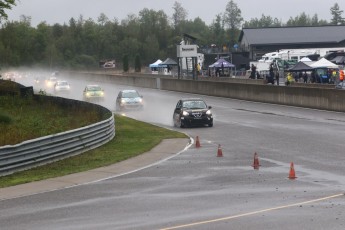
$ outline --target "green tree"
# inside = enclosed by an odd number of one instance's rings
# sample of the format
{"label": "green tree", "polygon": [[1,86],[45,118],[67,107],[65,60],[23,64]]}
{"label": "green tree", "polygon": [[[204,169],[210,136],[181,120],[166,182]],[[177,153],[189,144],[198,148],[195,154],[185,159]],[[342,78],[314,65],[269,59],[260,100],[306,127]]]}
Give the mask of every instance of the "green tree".
{"label": "green tree", "polygon": [[104,26],[109,22],[109,18],[103,13],[101,13],[99,17],[97,19],[98,23],[100,26]]}
{"label": "green tree", "polygon": [[140,38],[140,24],[139,19],[136,15],[132,14],[131,14],[127,16],[127,18],[121,21],[121,26],[123,27],[124,31],[124,39],[129,38],[127,37],[134,38]]}
{"label": "green tree", "polygon": [[[170,19],[162,10],[157,11],[145,8],[139,12],[139,15],[131,14],[119,22],[115,17],[112,21],[102,12],[96,22],[91,19],[85,20],[82,15],[77,19],[71,18],[68,24],[55,24],[51,26],[44,22],[40,23],[37,28],[31,27],[31,17],[22,16],[19,22],[5,22],[0,29],[0,64],[7,66],[30,65],[39,65],[46,67],[55,68],[56,66],[86,68],[97,66],[98,60],[115,59],[121,67],[124,55],[127,55],[127,66],[129,60],[135,60],[139,54],[141,64],[146,65],[160,58],[175,57],[176,53],[176,44],[180,44],[183,33],[187,33],[197,38],[197,44],[201,49],[215,43],[219,47],[232,47],[237,40],[242,22],[241,11],[235,2],[231,0],[226,6],[226,12],[217,15],[211,25],[207,26],[200,17],[191,20],[187,19],[188,13],[177,0],[173,6],[173,14]],[[262,14],[261,18],[255,18],[243,23],[243,27],[298,26],[315,26],[329,24],[324,20],[320,20],[316,14],[311,17],[303,13],[295,17],[291,17],[286,24],[275,18]],[[334,16],[333,24],[343,23],[342,12],[337,4],[331,8],[331,12]],[[11,4],[6,6],[0,4],[0,15],[17,1],[0,1],[0,3],[6,3]]]}
{"label": "green tree", "polygon": [[345,23],[345,19],[343,18],[342,17],[343,10],[340,10],[338,3],[335,3],[333,7],[330,8],[331,13],[332,17],[330,24],[335,25],[344,25]]}
{"label": "green tree", "polygon": [[210,38],[209,44],[215,44],[220,47],[226,41],[225,36],[224,19],[221,14],[217,14],[216,17],[210,27],[211,35],[210,34],[211,40]]}
{"label": "green tree", "polygon": [[311,26],[313,22],[313,21],[308,14],[307,16],[305,12],[303,12],[299,15],[298,15],[295,17],[294,18],[290,17],[286,24],[288,26]]}
{"label": "green tree", "polygon": [[99,57],[99,53],[102,52],[102,45],[100,31],[98,28],[98,25],[91,19],[89,19],[83,22],[80,31],[79,39],[80,39],[82,44],[79,50],[78,54],[83,53],[90,56],[94,56]]}
{"label": "green tree", "polygon": [[98,24],[94,26],[95,37],[96,41],[94,43],[94,48],[96,52],[93,53],[94,56],[100,60],[105,59],[116,59],[116,54],[119,54],[119,44],[121,40],[120,37],[122,34],[121,28],[117,20],[112,21],[108,20],[108,18],[104,15],[102,13],[98,19]]}
{"label": "green tree", "polygon": [[15,0],[1,0],[0,3],[0,22],[5,19],[6,21],[8,17],[8,16],[6,12],[4,11],[7,10],[11,10],[13,6],[17,5]]}
{"label": "green tree", "polygon": [[173,12],[172,19],[174,28],[175,28],[176,30],[180,23],[187,20],[188,14],[187,10],[183,8],[180,2],[175,1],[174,5],[173,6],[174,14]]}
{"label": "green tree", "polygon": [[128,56],[126,53],[123,57],[123,70],[124,72],[128,72],[129,70],[129,61]]}
{"label": "green tree", "polygon": [[87,68],[87,69],[91,68],[91,69],[96,67],[98,65],[98,61],[95,60],[93,56],[83,54],[81,55],[77,55],[74,59],[74,67],[81,68]]}
{"label": "green tree", "polygon": [[142,57],[145,64],[149,64],[154,59],[158,58],[159,50],[166,50],[169,43],[169,39],[171,32],[169,28],[168,16],[161,10],[159,11],[150,10],[146,8],[139,12],[140,34],[137,41],[140,41],[140,56]]}
{"label": "green tree", "polygon": [[311,19],[311,24],[309,25],[314,26],[319,26],[326,25],[329,23],[325,20],[319,20],[317,13],[316,15],[315,13]]}
{"label": "green tree", "polygon": [[4,63],[2,64],[15,66],[22,65],[28,65],[32,64],[35,60],[33,58],[33,52],[36,47],[32,46],[35,35],[35,30],[30,26],[31,18],[29,17],[22,16],[19,22],[6,22],[4,26],[1,30],[0,37],[0,41],[1,39],[4,49],[4,53],[1,54],[4,56]]}
{"label": "green tree", "polygon": [[135,57],[135,72],[141,72],[141,61],[140,56],[138,53]]}
{"label": "green tree", "polygon": [[34,39],[32,43],[33,49],[32,53],[31,53],[35,61],[38,62],[43,63],[51,67],[52,62],[53,62],[50,50],[48,50],[48,45],[51,46],[55,43],[52,39],[51,27],[49,26],[44,22],[43,22],[38,25],[36,30],[35,31],[35,35]]}
{"label": "green tree", "polygon": [[143,49],[143,53],[145,58],[144,64],[149,64],[158,59],[159,58],[163,59],[166,56],[160,56],[160,50],[159,43],[155,35],[154,36],[153,34],[145,38]]}
{"label": "green tree", "polygon": [[234,45],[237,39],[239,33],[239,29],[243,20],[242,16],[241,15],[241,11],[237,5],[233,0],[231,0],[231,1],[227,3],[226,8],[224,15],[224,20],[229,29],[230,41],[230,46]]}
{"label": "green tree", "polygon": [[279,19],[275,18],[273,20],[273,18],[269,16],[265,16],[263,13],[260,19],[256,18],[252,18],[250,21],[245,21],[243,25],[243,27],[248,28],[254,28],[271,27],[281,27],[282,25],[281,21]]}

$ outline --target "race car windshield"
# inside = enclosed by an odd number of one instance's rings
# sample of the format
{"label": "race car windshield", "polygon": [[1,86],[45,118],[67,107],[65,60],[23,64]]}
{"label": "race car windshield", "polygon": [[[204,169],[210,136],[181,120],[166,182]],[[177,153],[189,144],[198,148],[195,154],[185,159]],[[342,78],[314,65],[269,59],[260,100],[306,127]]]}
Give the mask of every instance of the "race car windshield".
{"label": "race car windshield", "polygon": [[139,97],[138,93],[134,91],[130,91],[132,92],[123,92],[122,97],[125,98],[134,98]]}
{"label": "race car windshield", "polygon": [[193,109],[206,109],[207,107],[204,101],[185,101],[184,103],[183,101],[183,106],[184,108]]}
{"label": "race car windshield", "polygon": [[101,88],[99,87],[91,87],[87,90],[92,91],[101,91]]}

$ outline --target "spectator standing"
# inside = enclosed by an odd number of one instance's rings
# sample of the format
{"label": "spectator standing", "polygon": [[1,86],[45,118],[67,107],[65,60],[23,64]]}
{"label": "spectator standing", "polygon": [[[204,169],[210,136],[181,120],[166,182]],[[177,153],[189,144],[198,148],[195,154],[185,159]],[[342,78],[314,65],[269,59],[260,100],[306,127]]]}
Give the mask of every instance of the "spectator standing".
{"label": "spectator standing", "polygon": [[197,69],[198,75],[201,75],[201,66],[199,62],[197,65]]}
{"label": "spectator standing", "polygon": [[294,74],[294,78],[295,82],[298,82],[298,75],[296,71]]}
{"label": "spectator standing", "polygon": [[334,84],[338,83],[337,82],[337,72],[334,68],[334,70],[332,70],[332,76],[331,74],[332,79],[331,83]]}
{"label": "spectator standing", "polygon": [[286,84],[287,86],[291,84],[294,80],[294,78],[292,74],[293,73],[288,72],[290,73],[287,73]]}
{"label": "spectator standing", "polygon": [[313,70],[311,74],[311,83],[315,83],[316,81],[315,71]]}
{"label": "spectator standing", "polygon": [[342,84],[343,87],[344,76],[345,78],[344,74],[345,76],[344,70],[339,70],[339,80]]}
{"label": "spectator standing", "polygon": [[323,84],[321,83],[323,83],[323,78],[322,74],[319,74],[319,83]]}
{"label": "spectator standing", "polygon": [[298,77],[298,81],[303,78],[303,76],[302,72],[299,72]]}
{"label": "spectator standing", "polygon": [[274,63],[270,64],[269,73],[268,79],[268,83],[272,83],[273,86],[274,84],[275,76],[274,75],[273,64]]}
{"label": "spectator standing", "polygon": [[255,79],[256,75],[256,67],[253,63],[251,66],[251,72],[250,77],[251,79]]}
{"label": "spectator standing", "polygon": [[304,72],[303,77],[303,81],[304,83],[308,83],[308,76],[306,72]]}

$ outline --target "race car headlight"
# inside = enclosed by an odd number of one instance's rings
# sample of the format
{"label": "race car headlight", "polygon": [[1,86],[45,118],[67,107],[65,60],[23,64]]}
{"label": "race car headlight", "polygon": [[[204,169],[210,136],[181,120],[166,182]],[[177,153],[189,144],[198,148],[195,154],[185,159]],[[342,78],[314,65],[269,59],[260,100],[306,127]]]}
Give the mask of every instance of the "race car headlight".
{"label": "race car headlight", "polygon": [[88,98],[90,96],[90,92],[87,92],[86,95]]}
{"label": "race car headlight", "polygon": [[126,101],[125,99],[121,99],[121,103],[123,104],[127,102]]}
{"label": "race car headlight", "polygon": [[205,113],[208,115],[212,115],[212,114],[211,110],[209,110]]}
{"label": "race car headlight", "polygon": [[142,97],[141,99],[140,97],[138,100],[139,103],[142,103],[143,101]]}
{"label": "race car headlight", "polygon": [[190,114],[188,112],[184,111],[183,111],[182,115],[184,116],[188,116]]}

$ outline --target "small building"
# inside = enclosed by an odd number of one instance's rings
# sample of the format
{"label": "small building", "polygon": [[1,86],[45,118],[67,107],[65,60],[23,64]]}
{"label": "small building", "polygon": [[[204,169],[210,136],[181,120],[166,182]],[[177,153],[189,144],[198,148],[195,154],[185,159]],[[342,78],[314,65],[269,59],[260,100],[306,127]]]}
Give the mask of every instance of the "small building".
{"label": "small building", "polygon": [[297,49],[320,48],[345,48],[345,26],[340,25],[338,26],[323,26],[279,27],[255,28],[243,28],[239,37],[239,49],[243,52],[248,53],[251,60],[259,60],[264,54],[281,50],[282,49]]}

